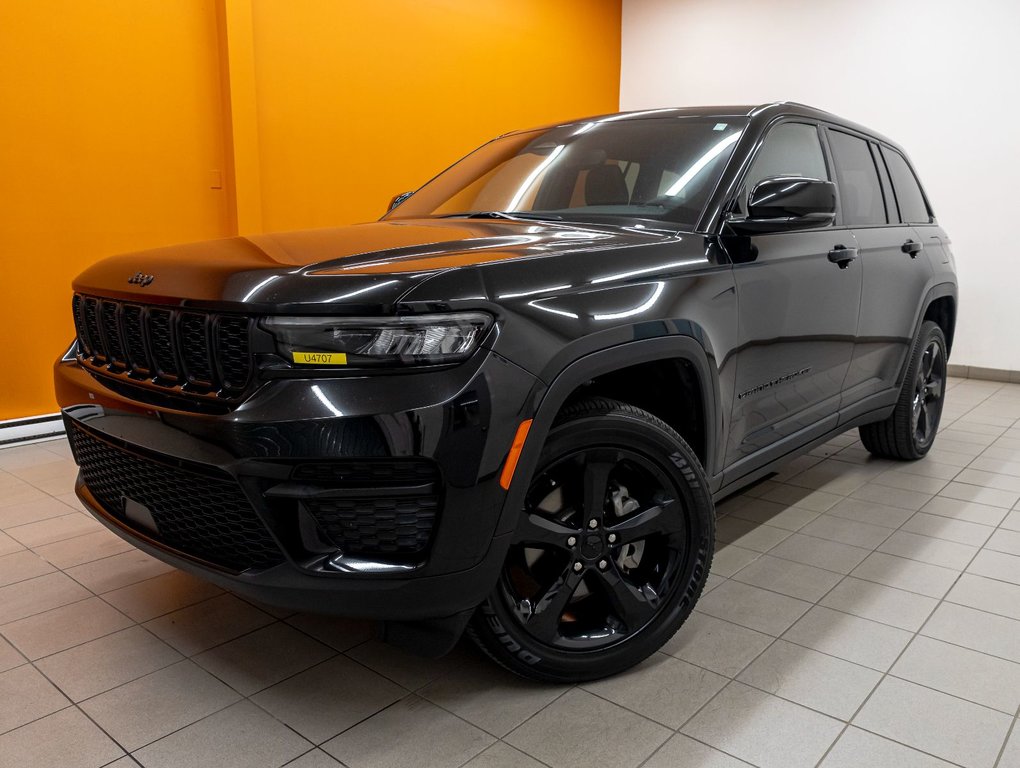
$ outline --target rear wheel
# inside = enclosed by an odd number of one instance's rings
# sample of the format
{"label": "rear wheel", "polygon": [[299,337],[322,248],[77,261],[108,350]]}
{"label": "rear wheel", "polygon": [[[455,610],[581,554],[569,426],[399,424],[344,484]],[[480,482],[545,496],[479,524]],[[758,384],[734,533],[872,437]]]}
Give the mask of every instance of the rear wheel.
{"label": "rear wheel", "polygon": [[709,570],[714,536],[714,510],[706,479],[695,454],[673,429],[647,412],[612,400],[592,399],[568,408],[551,431],[530,486],[508,556],[496,587],[476,614],[469,631],[479,645],[499,663],[524,676],[548,681],[577,682],[612,675],[645,659],[671,637],[688,616],[702,590]]}
{"label": "rear wheel", "polygon": [[927,321],[922,324],[896,407],[892,414],[883,421],[861,426],[858,431],[864,447],[875,456],[901,460],[920,459],[929,451],[937,434],[946,389],[947,369],[947,357],[945,337],[940,327],[935,322]]}

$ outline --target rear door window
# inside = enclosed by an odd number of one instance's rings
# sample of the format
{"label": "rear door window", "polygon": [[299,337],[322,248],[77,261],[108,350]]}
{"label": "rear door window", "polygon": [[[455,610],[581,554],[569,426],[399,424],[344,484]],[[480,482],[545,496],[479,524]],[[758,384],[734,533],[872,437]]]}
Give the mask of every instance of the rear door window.
{"label": "rear door window", "polygon": [[836,130],[830,130],[828,134],[838,177],[843,223],[850,226],[885,224],[887,220],[884,202],[876,166],[867,141],[858,137]]}
{"label": "rear door window", "polygon": [[881,151],[887,165],[892,180],[901,220],[908,223],[930,223],[931,217],[925,199],[914,174],[905,159],[897,152],[882,146]]}

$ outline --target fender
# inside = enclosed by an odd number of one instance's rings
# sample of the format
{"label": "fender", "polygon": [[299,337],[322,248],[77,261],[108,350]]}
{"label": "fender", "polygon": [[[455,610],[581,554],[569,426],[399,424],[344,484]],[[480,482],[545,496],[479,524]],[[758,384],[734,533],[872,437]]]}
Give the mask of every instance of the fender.
{"label": "fender", "polygon": [[[958,288],[956,284],[949,282],[942,282],[931,287],[920,302],[916,316],[911,339],[916,339],[920,330],[924,317],[930,305],[937,299],[945,297],[952,297],[954,302],[958,302]],[[908,352],[897,377],[897,392],[902,385],[912,355]]]}
{"label": "fender", "polygon": [[698,339],[690,335],[672,335],[628,342],[583,356],[566,367],[548,387],[536,390],[533,422],[506,498],[495,535],[508,532],[516,525],[517,515],[522,505],[548,434],[557,415],[571,393],[579,386],[590,379],[632,365],[666,359],[682,359],[693,365],[700,383],[705,412],[706,456],[708,465],[705,470],[714,485],[721,479],[717,455],[719,435],[722,429],[722,414],[719,407],[719,393],[718,372],[712,355]]}

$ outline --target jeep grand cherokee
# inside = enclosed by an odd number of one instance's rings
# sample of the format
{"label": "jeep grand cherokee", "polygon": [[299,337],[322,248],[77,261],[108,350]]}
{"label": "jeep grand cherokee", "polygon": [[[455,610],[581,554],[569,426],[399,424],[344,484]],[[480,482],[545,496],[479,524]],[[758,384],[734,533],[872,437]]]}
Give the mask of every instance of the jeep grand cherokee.
{"label": "jeep grand cherokee", "polygon": [[929,451],[939,426],[958,292],[948,241],[902,149],[873,131],[803,105],[783,103],[755,107],[668,109],[604,116],[505,135],[485,145],[411,194],[399,195],[381,221],[342,228],[242,237],[118,256],[93,265],[73,282],[76,342],[55,368],[56,388],[80,475],[76,493],[101,522],[144,551],[251,598],[299,609],[381,619],[386,638],[438,655],[465,630],[497,661],[523,675],[551,681],[580,681],[613,674],[647,657],[681,627],[705,586],[714,547],[714,501],[769,473],[779,463],[855,426],[872,455],[915,460]]}

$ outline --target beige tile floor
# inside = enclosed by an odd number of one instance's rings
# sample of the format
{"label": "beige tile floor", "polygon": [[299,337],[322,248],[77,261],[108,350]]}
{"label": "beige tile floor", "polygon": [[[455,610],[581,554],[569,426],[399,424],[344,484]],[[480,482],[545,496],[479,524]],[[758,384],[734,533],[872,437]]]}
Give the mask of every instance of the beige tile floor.
{"label": "beige tile floor", "polygon": [[907,465],[869,459],[852,431],[794,461],[775,477],[720,505],[719,545],[709,589],[688,624],[655,656],[627,675],[574,688],[529,684],[488,664],[466,644],[439,662],[412,658],[373,640],[366,623],[292,614],[252,604],[159,563],[126,545],[85,515],[70,491],[75,469],[60,440],[0,450],[0,765],[6,768],[37,766],[294,766],[298,768],[582,766],[632,767],[853,766],[1020,768],[1020,386],[953,379],[938,445],[925,460]]}

